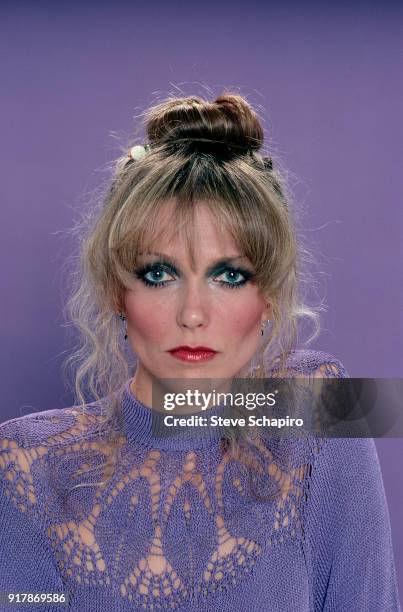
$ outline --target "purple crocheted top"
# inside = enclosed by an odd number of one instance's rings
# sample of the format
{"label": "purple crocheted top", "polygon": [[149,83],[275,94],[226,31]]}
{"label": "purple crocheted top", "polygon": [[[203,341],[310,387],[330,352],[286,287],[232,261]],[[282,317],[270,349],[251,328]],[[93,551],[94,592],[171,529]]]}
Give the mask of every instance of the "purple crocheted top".
{"label": "purple crocheted top", "polygon": [[[164,440],[154,435],[151,425],[151,409],[139,402],[129,389],[130,379],[123,388],[116,426],[117,454],[112,455],[109,439],[101,434],[102,402],[88,404],[85,414],[76,407],[43,411],[10,420],[0,425],[0,584],[1,610],[11,609],[5,603],[6,592],[31,603],[24,609],[99,612],[150,610],[303,612],[307,611],[368,612],[400,611],[392,547],[390,521],[376,448],[372,438],[289,439],[288,464],[283,457],[284,445],[263,448],[254,460],[281,493],[274,499],[263,501],[250,496],[247,465],[238,457],[227,455],[214,432],[191,446],[189,440],[173,437]],[[343,377],[349,376],[340,361],[320,351],[296,350],[291,352],[287,366],[290,377],[297,374]],[[99,486],[80,486],[65,492],[75,484],[95,484]],[[67,599],[64,606],[57,603],[63,593]]]}

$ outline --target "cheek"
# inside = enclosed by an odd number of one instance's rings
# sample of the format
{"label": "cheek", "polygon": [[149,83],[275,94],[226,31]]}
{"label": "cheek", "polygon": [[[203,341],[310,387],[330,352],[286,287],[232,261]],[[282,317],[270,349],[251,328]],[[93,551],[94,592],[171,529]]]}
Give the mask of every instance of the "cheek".
{"label": "cheek", "polygon": [[127,316],[127,324],[133,334],[139,338],[150,341],[160,341],[165,329],[169,328],[170,314],[168,305],[163,303],[149,295],[143,296],[134,295],[132,291],[125,296],[125,305]]}
{"label": "cheek", "polygon": [[226,330],[229,338],[233,338],[244,337],[251,333],[256,334],[256,327],[259,327],[264,306],[260,300],[256,299],[250,299],[250,296],[248,299],[236,301],[237,303],[232,302],[231,307],[228,307],[222,317],[222,328]]}

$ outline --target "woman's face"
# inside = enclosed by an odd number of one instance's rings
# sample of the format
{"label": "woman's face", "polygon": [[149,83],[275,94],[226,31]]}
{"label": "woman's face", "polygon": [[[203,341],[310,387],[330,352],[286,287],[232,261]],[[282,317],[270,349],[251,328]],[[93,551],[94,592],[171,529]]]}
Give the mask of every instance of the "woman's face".
{"label": "woman's face", "polygon": [[[195,216],[195,270],[192,270],[184,239],[179,233],[173,242],[162,239],[149,252],[141,254],[134,276],[132,289],[125,292],[124,299],[128,338],[134,351],[139,358],[134,383],[144,393],[151,384],[152,377],[163,378],[232,378],[253,356],[257,349],[260,338],[261,323],[271,317],[271,306],[266,303],[253,281],[254,270],[251,263],[239,250],[228,232],[218,232],[214,218],[205,204],[199,201]],[[178,347],[205,347],[215,351],[214,355],[181,352],[174,354],[169,351]],[[166,203],[161,223],[169,223],[170,207],[175,204],[171,201]]]}

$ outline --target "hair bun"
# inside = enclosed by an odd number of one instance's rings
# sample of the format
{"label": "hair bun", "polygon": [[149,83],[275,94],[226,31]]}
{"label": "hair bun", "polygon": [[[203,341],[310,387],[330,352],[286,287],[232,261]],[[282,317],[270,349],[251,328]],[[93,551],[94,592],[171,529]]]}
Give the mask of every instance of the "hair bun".
{"label": "hair bun", "polygon": [[226,158],[259,150],[263,144],[264,136],[261,124],[255,112],[246,100],[238,94],[225,93],[217,97],[215,101],[209,102],[199,97],[190,97],[169,99],[149,109],[146,116],[147,120],[146,127],[149,142],[156,145],[164,145],[174,150],[180,150],[186,154],[197,152],[211,153]]}

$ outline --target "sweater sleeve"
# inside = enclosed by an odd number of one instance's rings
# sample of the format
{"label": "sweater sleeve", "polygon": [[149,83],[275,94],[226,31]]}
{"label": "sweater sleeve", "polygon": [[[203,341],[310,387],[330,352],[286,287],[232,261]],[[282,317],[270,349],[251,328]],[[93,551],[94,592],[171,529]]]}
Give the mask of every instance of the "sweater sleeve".
{"label": "sweater sleeve", "polygon": [[313,471],[307,504],[307,533],[313,573],[313,603],[315,611],[336,612],[347,610],[351,612],[401,612],[392,545],[390,519],[376,447],[373,438],[341,438],[337,439],[327,439],[319,454]]}
{"label": "sweater sleeve", "polygon": [[[7,594],[12,593],[30,593],[63,594],[68,602],[68,592],[62,581],[44,529],[32,516],[18,509],[7,493],[4,484],[4,477],[0,472],[0,592],[2,599],[0,609],[6,608]],[[68,604],[64,605],[48,603],[25,603],[26,609],[45,611],[64,610],[68,609]]]}

